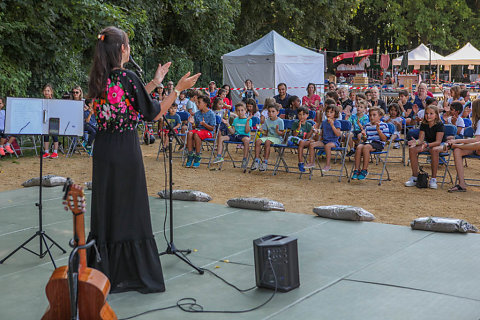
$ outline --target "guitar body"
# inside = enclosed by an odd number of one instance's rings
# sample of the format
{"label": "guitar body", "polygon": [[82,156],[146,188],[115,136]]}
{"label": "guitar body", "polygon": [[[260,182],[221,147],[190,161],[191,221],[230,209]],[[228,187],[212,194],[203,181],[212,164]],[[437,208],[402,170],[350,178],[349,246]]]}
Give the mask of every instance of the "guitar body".
{"label": "guitar body", "polygon": [[[110,284],[108,278],[98,270],[90,268],[86,268],[80,275],[78,281],[78,296],[80,308],[79,309],[79,319],[94,320],[113,320],[117,319],[116,315],[105,299],[110,289]],[[71,320],[70,300],[68,278],[68,271],[67,266],[63,266],[56,269],[51,276],[46,288],[46,294],[50,305],[41,320]]]}
{"label": "guitar body", "polygon": [[[48,282],[45,290],[49,305],[45,313],[41,320],[68,320],[75,319],[78,313],[78,320],[116,320],[117,318],[113,310],[105,300],[110,290],[110,283],[107,277],[100,271],[87,267],[84,224],[85,200],[82,187],[73,184],[68,178],[64,188],[66,192],[64,198],[65,210],[69,209],[73,212],[74,228],[74,236],[73,240],[75,244],[74,249],[69,260],[70,272],[67,265],[55,269]],[[71,306],[71,294],[77,301]],[[75,253],[78,248],[78,261],[75,262]],[[69,271],[71,274],[71,279],[72,283],[69,284]],[[72,292],[69,291],[72,286]]]}

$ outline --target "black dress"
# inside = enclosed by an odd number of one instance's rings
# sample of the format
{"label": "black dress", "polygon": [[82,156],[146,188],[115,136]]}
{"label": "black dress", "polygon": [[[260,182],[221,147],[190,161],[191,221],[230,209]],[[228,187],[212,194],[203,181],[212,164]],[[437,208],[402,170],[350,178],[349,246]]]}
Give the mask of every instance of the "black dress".
{"label": "black dress", "polygon": [[126,70],[114,70],[109,76],[103,98],[95,100],[94,106],[98,127],[93,154],[93,183],[91,207],[91,228],[88,240],[95,239],[101,256],[101,262],[96,261],[95,250],[90,249],[88,253],[88,265],[103,272],[111,281],[111,292],[120,292],[134,290],[144,293],[165,291],[163,276],[157,248],[152,231],[144,167],[136,126],[141,119],[152,120],[160,111],[160,104],[151,98],[138,78],[133,72]]}

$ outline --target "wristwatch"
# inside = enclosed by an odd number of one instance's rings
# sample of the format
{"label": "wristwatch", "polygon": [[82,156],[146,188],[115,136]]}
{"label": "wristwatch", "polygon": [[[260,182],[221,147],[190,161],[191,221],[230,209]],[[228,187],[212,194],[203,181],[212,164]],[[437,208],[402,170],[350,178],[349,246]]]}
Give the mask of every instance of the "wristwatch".
{"label": "wristwatch", "polygon": [[175,88],[174,87],[174,91],[177,95],[177,98],[179,96],[181,91]]}

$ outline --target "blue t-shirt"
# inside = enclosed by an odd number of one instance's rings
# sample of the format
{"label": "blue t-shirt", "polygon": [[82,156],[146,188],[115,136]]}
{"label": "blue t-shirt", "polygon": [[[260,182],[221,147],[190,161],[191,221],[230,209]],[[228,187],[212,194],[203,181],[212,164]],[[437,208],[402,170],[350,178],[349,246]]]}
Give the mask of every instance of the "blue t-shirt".
{"label": "blue t-shirt", "polygon": [[[249,133],[246,133],[245,130],[246,125],[247,121],[247,118],[240,118],[238,117],[234,119],[232,124],[235,129],[235,134],[240,135],[249,135]],[[249,123],[250,129],[252,126],[252,121],[250,118]]]}
{"label": "blue t-shirt", "polygon": [[207,124],[211,126],[215,126],[216,124],[216,117],[213,111],[209,109],[204,113],[201,111],[197,111],[194,115],[194,119],[197,131],[198,130],[209,130],[202,125],[199,123],[203,121]]}
{"label": "blue t-shirt", "polygon": [[171,125],[173,129],[174,128],[179,124],[181,124],[181,119],[179,115],[175,113],[174,115],[170,115],[170,113],[168,113],[164,116]]}
{"label": "blue t-shirt", "polygon": [[[367,140],[368,142],[377,141],[385,145],[386,141],[381,141],[380,137],[377,131],[376,125],[373,125],[369,122],[365,128],[365,131],[367,136]],[[388,138],[390,136],[390,132],[387,124],[381,121],[380,124],[380,129],[383,134]]]}
{"label": "blue t-shirt", "polygon": [[[321,126],[323,142],[326,143],[332,142],[336,142],[339,140],[339,136],[336,136],[330,124],[329,124],[327,119],[323,120],[323,121]],[[334,127],[339,129],[341,128],[341,124],[339,120],[334,120]]]}
{"label": "blue t-shirt", "polygon": [[[352,125],[353,131],[361,131],[361,130],[357,122],[358,118],[358,114],[357,114],[350,116],[349,121]],[[365,127],[365,125],[369,123],[369,118],[367,114],[365,114],[359,119],[360,124],[364,127]]]}
{"label": "blue t-shirt", "polygon": [[268,131],[267,136],[270,137],[275,137],[280,139],[283,137],[279,135],[278,135],[276,131],[276,126],[278,125],[279,132],[284,130],[284,124],[283,119],[280,118],[276,118],[278,119],[272,121],[270,118],[266,118],[265,121],[262,126],[262,130],[266,131],[267,129]]}
{"label": "blue t-shirt", "polygon": [[[88,123],[93,126],[95,127],[97,126],[97,122],[95,116],[95,114],[92,114],[92,115],[89,122]],[[84,110],[84,119],[85,121],[88,117],[90,113],[87,109],[87,111]]]}

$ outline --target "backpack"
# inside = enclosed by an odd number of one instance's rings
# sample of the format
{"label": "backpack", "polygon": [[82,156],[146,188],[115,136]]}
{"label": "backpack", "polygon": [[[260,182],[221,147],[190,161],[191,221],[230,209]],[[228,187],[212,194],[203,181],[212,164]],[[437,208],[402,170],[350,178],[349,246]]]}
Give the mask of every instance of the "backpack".
{"label": "backpack", "polygon": [[428,188],[429,179],[429,175],[423,169],[423,167],[420,167],[418,177],[417,175],[416,187],[419,188]]}

